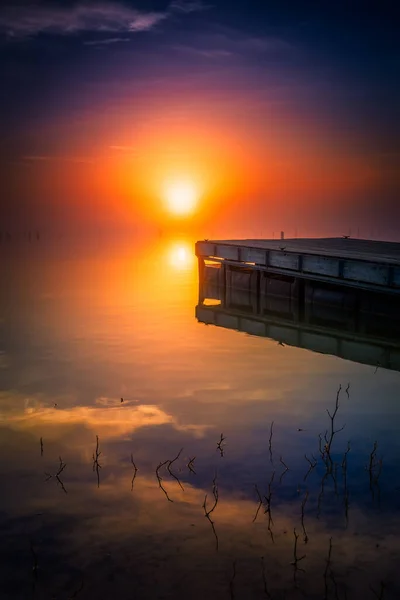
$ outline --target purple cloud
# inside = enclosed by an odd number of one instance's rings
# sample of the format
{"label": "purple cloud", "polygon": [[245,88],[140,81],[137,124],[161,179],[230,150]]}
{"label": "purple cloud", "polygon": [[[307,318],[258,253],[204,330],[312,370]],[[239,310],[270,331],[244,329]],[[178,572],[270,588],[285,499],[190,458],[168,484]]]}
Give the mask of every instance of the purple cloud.
{"label": "purple cloud", "polygon": [[168,17],[169,12],[158,12],[138,10],[121,4],[108,2],[90,3],[84,2],[75,6],[23,5],[9,5],[0,9],[0,32],[17,37],[33,36],[40,33],[73,34],[81,32],[136,32],[150,30]]}

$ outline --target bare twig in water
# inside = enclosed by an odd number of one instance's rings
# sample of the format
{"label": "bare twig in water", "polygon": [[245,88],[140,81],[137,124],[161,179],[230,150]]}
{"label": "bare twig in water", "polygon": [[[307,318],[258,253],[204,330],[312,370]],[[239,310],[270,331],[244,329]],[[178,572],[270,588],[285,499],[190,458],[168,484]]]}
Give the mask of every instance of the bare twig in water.
{"label": "bare twig in water", "polygon": [[271,463],[273,462],[272,455],[272,445],[273,429],[274,421],[272,421],[270,428],[269,446],[270,461]]}
{"label": "bare twig in water", "polygon": [[36,587],[38,576],[38,566],[37,555],[32,542],[30,539],[30,548],[32,556],[33,561],[32,572],[32,596],[34,599],[35,595]]}
{"label": "bare twig in water", "polygon": [[313,455],[312,456],[312,461],[308,458],[306,454],[305,453],[305,458],[309,464],[310,466],[305,476],[304,475],[304,480],[305,482],[307,478],[312,470],[316,467],[317,463],[317,461]]}
{"label": "bare twig in water", "polygon": [[378,594],[374,589],[373,589],[371,585],[369,587],[370,589],[378,600],[384,600],[384,594],[386,586],[385,582],[381,580],[380,585],[380,590]]}
{"label": "bare twig in water", "polygon": [[99,488],[100,482],[100,478],[99,471],[102,467],[100,463],[99,462],[99,458],[101,454],[99,450],[99,438],[97,434],[96,436],[96,447],[95,451],[92,456],[93,460],[93,472],[96,472],[98,488]]}
{"label": "bare twig in water", "polygon": [[345,391],[347,395],[348,399],[349,397],[350,384],[349,382]]}
{"label": "bare twig in water", "polygon": [[64,492],[67,493],[67,490],[66,490],[62,481],[59,477],[63,470],[65,469],[66,465],[62,460],[60,456],[59,458],[60,462],[59,469],[55,476],[58,484],[59,484]]}
{"label": "bare twig in water", "polygon": [[308,537],[304,523],[304,512],[305,506],[307,502],[309,494],[308,490],[307,490],[301,505],[301,522],[303,531],[303,535],[304,542],[306,545],[308,541]]}
{"label": "bare twig in water", "polygon": [[220,439],[217,443],[217,450],[221,451],[220,452],[221,457],[225,456],[224,455],[224,447],[223,443],[226,438],[223,435],[223,433],[221,433]]}
{"label": "bare twig in water", "polygon": [[267,585],[265,569],[264,557],[262,555],[261,559],[262,565],[262,575],[264,592],[265,596],[270,600],[272,600],[272,597],[268,589]]}
{"label": "bare twig in water", "polygon": [[374,372],[374,374],[376,374],[378,370],[379,366],[380,368],[380,364],[381,363],[377,362],[376,368]]}
{"label": "bare twig in water", "polygon": [[283,460],[281,455],[280,457],[280,461],[281,463],[285,468],[285,469],[280,476],[279,483],[281,483],[284,476],[289,469],[289,468]]}
{"label": "bare twig in water", "polygon": [[326,480],[331,473],[327,470],[321,480],[321,487],[317,502],[317,518],[319,519],[320,514],[321,510],[321,502],[324,495],[325,484]]}
{"label": "bare twig in water", "polygon": [[271,516],[271,520],[272,522],[271,509],[271,505],[272,491],[271,487],[274,480],[275,475],[275,471],[273,471],[268,487],[268,495],[264,496],[266,504],[266,507],[264,513],[267,514],[267,513]]}
{"label": "bare twig in water", "polygon": [[131,491],[133,491],[134,482],[137,474],[138,469],[133,459],[133,456],[131,452],[131,462],[133,466],[134,470],[134,473],[131,482]]}
{"label": "bare twig in water", "polygon": [[[66,466],[66,462],[64,464],[60,456],[59,458],[60,464],[59,463],[59,468],[57,472],[54,476],[57,482],[61,487],[64,492],[67,493],[67,491],[60,477],[61,473],[62,473]],[[45,473],[46,477],[45,481],[47,482],[48,481],[53,478],[53,475],[49,474],[50,473]]]}
{"label": "bare twig in water", "polygon": [[217,481],[217,474],[215,474],[213,481],[213,488],[214,504],[208,511],[207,506],[207,494],[205,495],[205,499],[203,505],[204,512],[206,517],[210,523],[214,535],[216,540],[216,550],[218,551],[219,547],[219,543],[218,536],[216,532],[214,523],[210,516],[215,509],[218,503],[219,495]]}
{"label": "bare twig in water", "polygon": [[169,502],[173,502],[173,501],[169,496],[165,488],[163,487],[162,482],[162,478],[160,474],[159,475],[159,470],[169,462],[168,459],[167,461],[161,462],[159,464],[157,468],[156,469],[156,476],[158,480],[158,483],[160,488],[164,493],[166,497]]}
{"label": "bare twig in water", "polygon": [[296,528],[295,527],[293,531],[294,535],[294,544],[293,553],[294,559],[292,563],[291,564],[294,568],[294,579],[296,583],[297,571],[301,570],[299,571],[306,572],[302,569],[298,567],[298,563],[306,557],[306,555],[304,555],[300,557],[298,557],[297,552],[297,544],[299,536],[296,532]]}
{"label": "bare twig in water", "polygon": [[377,461],[376,458],[376,453],[378,445],[377,440],[374,443],[373,449],[370,454],[368,469],[369,473],[370,488],[373,500],[374,498],[374,486],[376,486],[378,491],[378,502],[380,502],[380,494],[379,479],[382,469],[382,458]]}
{"label": "bare twig in water", "polygon": [[332,570],[332,568],[330,572],[330,577],[334,586],[335,600],[339,600],[338,589],[338,587],[335,576]]}
{"label": "bare twig in water", "polygon": [[233,600],[234,600],[234,582],[236,575],[236,560],[234,560],[233,563],[233,571],[231,579],[229,584],[230,592],[230,598]]}
{"label": "bare twig in water", "polygon": [[326,453],[330,458],[330,453],[333,440],[335,434],[343,430],[345,426],[344,424],[341,428],[335,430],[335,425],[334,421],[338,411],[339,407],[339,398],[341,390],[341,385],[340,385],[337,392],[336,399],[335,408],[332,414],[327,408],[328,417],[329,415],[331,422],[331,426],[329,438],[325,437],[327,444],[326,449]]}
{"label": "bare twig in water", "polygon": [[342,462],[342,469],[344,488],[344,501],[345,511],[346,529],[348,525],[348,515],[349,501],[349,497],[347,479],[347,457],[349,452],[351,448],[350,446],[350,442],[348,442],[347,448],[344,454]]}
{"label": "bare twig in water", "polygon": [[30,539],[30,548],[32,556],[33,562],[32,571],[34,580],[37,580],[38,573],[38,564],[37,555],[32,542]]}
{"label": "bare twig in water", "polygon": [[347,459],[348,453],[349,453],[351,449],[350,445],[350,441],[348,441],[347,448],[344,454],[341,466],[342,466],[342,469],[347,469]]}
{"label": "bare twig in water", "polygon": [[273,526],[273,522],[271,510],[272,489],[272,485],[274,480],[275,475],[275,471],[273,471],[268,487],[268,494],[264,496],[265,500],[265,509],[264,514],[268,514],[268,530],[270,534],[272,542],[274,543],[274,538],[273,533],[271,528],[271,524]]}
{"label": "bare twig in water", "polygon": [[72,600],[77,597],[79,593],[83,590],[84,584],[84,579],[82,575],[82,579],[81,582],[80,587],[75,590],[69,598],[69,600]]}
{"label": "bare twig in water", "polygon": [[187,465],[188,468],[191,473],[196,474],[196,471],[194,469],[194,462],[196,458],[197,457],[192,457],[194,458],[190,459]]}
{"label": "bare twig in water", "polygon": [[40,443],[41,457],[43,457],[43,453],[44,449],[43,444],[43,439],[44,438],[40,437]]}
{"label": "bare twig in water", "polygon": [[259,501],[259,502],[255,515],[253,519],[253,524],[256,520],[263,502],[262,499],[261,495],[257,486],[257,484],[254,485]]}
{"label": "bare twig in water", "polygon": [[368,469],[371,474],[375,464],[376,453],[378,444],[377,445],[377,441],[375,441],[374,444],[373,449],[370,454],[369,465]]}
{"label": "bare twig in water", "polygon": [[174,459],[167,461],[167,469],[169,473],[177,482],[183,491],[184,491],[184,488],[181,482],[177,476],[171,471],[171,465],[178,459],[181,454],[183,450],[183,448],[181,448],[177,455]]}
{"label": "bare twig in water", "polygon": [[169,502],[174,502],[169,496],[165,488],[163,487],[162,482],[163,478],[160,474],[160,469],[164,466],[166,466],[167,470],[172,477],[177,481],[182,490],[184,490],[183,486],[180,481],[178,477],[173,473],[171,469],[171,465],[179,458],[184,448],[181,448],[176,457],[171,460],[170,458],[162,463],[161,461],[156,469],[156,476],[160,487],[164,493]]}
{"label": "bare twig in water", "polygon": [[327,580],[329,570],[330,570],[331,561],[332,547],[332,537],[330,537],[329,542],[329,547],[328,556],[326,560],[326,565],[324,573],[324,587],[325,591],[324,596],[324,600],[327,600],[328,596],[329,589],[328,586],[328,578]]}

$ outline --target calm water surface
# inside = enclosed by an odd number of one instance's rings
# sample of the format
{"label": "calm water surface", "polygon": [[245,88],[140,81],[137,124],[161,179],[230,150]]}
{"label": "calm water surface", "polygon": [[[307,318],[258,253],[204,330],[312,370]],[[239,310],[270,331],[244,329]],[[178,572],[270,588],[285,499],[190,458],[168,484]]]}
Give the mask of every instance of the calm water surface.
{"label": "calm water surface", "polygon": [[[98,245],[69,247],[45,242],[0,248],[0,554],[0,598],[129,598],[400,598],[399,560],[400,556],[400,373],[365,366],[197,322],[194,315],[198,297],[197,265],[190,242],[158,240],[117,247]],[[324,432],[330,440],[331,420],[339,387],[339,407],[334,420],[335,435],[327,454]]]}

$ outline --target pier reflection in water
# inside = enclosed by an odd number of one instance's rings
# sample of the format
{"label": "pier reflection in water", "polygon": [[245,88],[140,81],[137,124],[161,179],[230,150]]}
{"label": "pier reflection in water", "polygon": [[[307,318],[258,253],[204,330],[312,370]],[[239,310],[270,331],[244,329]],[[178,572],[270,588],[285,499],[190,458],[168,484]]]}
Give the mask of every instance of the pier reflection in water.
{"label": "pier reflection in water", "polygon": [[[196,316],[199,321],[244,332],[253,335],[267,337],[284,344],[332,355],[377,367],[400,370],[400,294],[385,294],[308,280],[303,281],[290,276],[262,273],[249,269],[226,267],[219,262],[208,261],[202,270],[199,288],[199,303],[196,309]],[[304,288],[299,294],[300,285]]]}
{"label": "pier reflection in water", "polygon": [[[289,322],[290,302],[285,303],[287,333],[262,338],[219,327],[207,327],[193,317],[199,289],[191,243],[151,242],[133,247],[46,249],[44,242],[36,252],[1,261],[0,318],[0,598],[110,599],[152,598],[271,598],[275,600],[306,598],[398,598],[400,453],[398,430],[400,419],[400,373],[374,365],[360,364],[289,345],[299,328],[294,318]],[[237,324],[237,314],[253,323],[253,334],[262,326],[260,316],[252,311],[254,297],[243,289],[236,296],[233,285],[221,295],[210,291],[219,285],[214,272],[210,281],[202,282],[199,307],[209,315],[232,311],[231,325]],[[270,296],[267,310],[279,312],[281,303]]]}

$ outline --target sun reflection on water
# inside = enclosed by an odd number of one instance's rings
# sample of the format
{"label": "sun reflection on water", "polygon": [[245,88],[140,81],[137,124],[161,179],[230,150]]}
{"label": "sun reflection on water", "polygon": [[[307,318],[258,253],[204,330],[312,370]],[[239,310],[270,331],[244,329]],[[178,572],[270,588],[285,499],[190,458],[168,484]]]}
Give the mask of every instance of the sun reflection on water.
{"label": "sun reflection on water", "polygon": [[167,254],[168,256],[168,262],[170,266],[179,271],[187,271],[192,269],[195,263],[195,257],[193,248],[188,242],[184,241],[180,241],[178,242],[174,242],[169,245]]}

